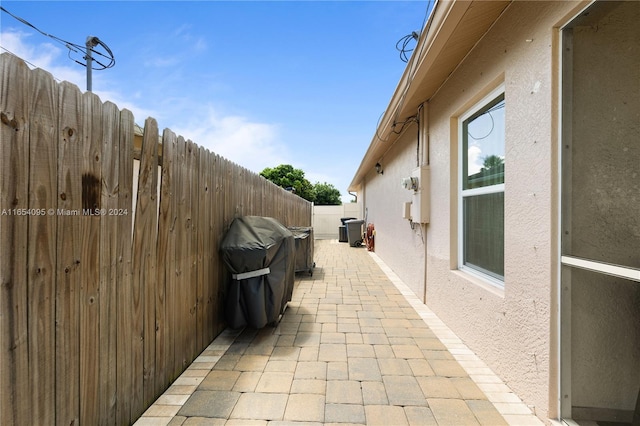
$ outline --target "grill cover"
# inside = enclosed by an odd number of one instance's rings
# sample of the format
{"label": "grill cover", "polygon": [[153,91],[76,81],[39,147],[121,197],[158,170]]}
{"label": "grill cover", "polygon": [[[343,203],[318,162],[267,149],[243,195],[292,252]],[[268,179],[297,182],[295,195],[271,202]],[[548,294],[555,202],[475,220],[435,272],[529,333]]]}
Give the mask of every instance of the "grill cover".
{"label": "grill cover", "polygon": [[[261,328],[268,324],[277,322],[292,297],[295,275],[295,243],[293,233],[273,218],[256,216],[244,216],[234,219],[220,246],[223,260],[232,277],[228,285],[225,303],[225,317],[230,327],[239,328],[246,326]],[[251,275],[252,271],[260,275],[243,278],[241,274]]]}

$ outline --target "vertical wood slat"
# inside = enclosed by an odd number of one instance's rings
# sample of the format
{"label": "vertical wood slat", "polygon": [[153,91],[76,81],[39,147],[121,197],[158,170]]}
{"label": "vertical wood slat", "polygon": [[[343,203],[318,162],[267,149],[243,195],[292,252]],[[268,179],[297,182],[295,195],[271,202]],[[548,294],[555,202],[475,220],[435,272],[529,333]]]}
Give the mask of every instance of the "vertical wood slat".
{"label": "vertical wood slat", "polygon": [[118,224],[121,216],[131,214],[121,209],[119,204],[120,174],[120,113],[115,104],[108,102],[103,105],[103,124],[101,141],[102,155],[101,209],[104,213],[101,218],[100,241],[100,257],[99,340],[101,344],[101,349],[99,355],[99,381],[101,385],[100,412],[99,419],[108,424],[117,424],[117,419],[117,346],[117,289],[120,283],[118,275],[118,238],[130,239],[128,233],[123,236],[119,235]]}
{"label": "vertical wood slat", "polygon": [[193,146],[194,164],[192,176],[192,209],[195,217],[193,221],[194,225],[192,232],[192,255],[193,261],[192,266],[193,292],[193,313],[192,317],[193,329],[192,349],[190,363],[195,359],[203,346],[201,327],[203,301],[202,264],[203,255],[200,249],[201,240],[204,226],[202,222],[202,208],[204,195],[205,177],[201,161],[201,154],[205,151],[194,142]]}
{"label": "vertical wood slat", "polygon": [[173,169],[173,155],[175,135],[166,128],[163,134],[162,150],[163,162],[161,177],[158,222],[158,233],[157,258],[158,264],[165,266],[157,269],[157,280],[158,290],[156,304],[156,322],[157,326],[156,339],[156,352],[157,358],[156,375],[156,393],[162,392],[171,382],[171,375],[168,368],[173,351],[169,339],[171,327],[171,323],[169,314],[171,305],[171,278],[169,272],[172,267],[172,259],[176,251],[172,248],[172,232],[171,228],[173,211],[171,204],[173,196]]}
{"label": "vertical wood slat", "polygon": [[82,207],[81,164],[81,142],[83,138],[82,115],[83,108],[82,97],[77,87],[64,81],[59,87],[58,162],[58,201],[57,226],[56,335],[56,424],[78,424],[80,417],[80,314],[80,294],[82,259],[82,229],[78,214]]}
{"label": "vertical wood slat", "polygon": [[81,99],[83,104],[81,124],[84,128],[75,150],[80,152],[81,193],[80,197],[81,213],[75,220],[81,223],[81,252],[79,296],[80,310],[79,324],[80,328],[80,424],[98,423],[100,411],[99,406],[100,397],[99,368],[100,354],[102,349],[100,339],[100,296],[99,292],[100,280],[100,237],[101,215],[98,211],[101,207],[102,176],[101,172],[102,150],[102,105],[98,96],[86,91]]}
{"label": "vertical wood slat", "polygon": [[198,181],[196,197],[197,209],[195,232],[194,239],[196,243],[195,247],[196,275],[195,285],[196,289],[196,302],[195,323],[196,327],[195,334],[194,357],[195,359],[197,349],[204,347],[204,325],[203,321],[206,307],[205,286],[205,268],[204,253],[205,249],[204,244],[205,235],[207,231],[205,228],[205,201],[207,197],[208,188],[207,184],[205,148],[196,146],[198,163],[197,172],[197,177]]}
{"label": "vertical wood slat", "polygon": [[[185,234],[184,241],[184,252],[182,283],[193,283],[192,276],[192,246],[191,242],[192,234],[192,216],[191,205],[192,201],[191,184],[191,172],[193,165],[192,148],[193,142],[190,140],[186,140],[185,149],[185,169],[183,174],[182,189],[185,193],[184,216],[184,226],[183,230]],[[181,286],[182,300],[181,313],[184,317],[184,330],[188,330],[183,336],[184,348],[182,364],[183,369],[187,367],[190,363],[191,349],[190,345],[191,337],[188,335],[193,332],[191,316],[192,296],[192,285]]]}
{"label": "vertical wood slat", "polygon": [[133,401],[132,414],[139,417],[153,401],[155,385],[155,303],[156,295],[155,288],[157,213],[157,205],[158,129],[155,119],[150,118],[145,121],[138,184],[138,192],[135,217],[133,255],[134,325],[134,341],[133,362],[135,366],[134,377],[134,391],[141,391]]}
{"label": "vertical wood slat", "polygon": [[197,298],[197,287],[196,283],[197,275],[197,254],[195,253],[197,240],[196,233],[198,206],[197,194],[198,186],[197,174],[198,164],[198,151],[197,146],[190,139],[187,145],[188,163],[185,184],[185,190],[188,195],[188,204],[187,253],[188,264],[187,267],[187,275],[184,282],[189,284],[185,286],[185,291],[187,298],[184,314],[188,320],[187,327],[188,332],[185,337],[187,351],[183,368],[188,367],[196,356],[196,335],[197,331],[196,322]]}
{"label": "vertical wood slat", "polygon": [[234,175],[234,164],[227,161],[225,164],[225,177],[224,185],[225,207],[226,208],[225,215],[225,233],[228,229],[235,215],[235,193],[232,189],[232,183]]}
{"label": "vertical wood slat", "polygon": [[50,74],[38,69],[30,80],[30,103],[33,107],[30,114],[29,137],[30,160],[29,165],[29,209],[37,214],[29,215],[28,258],[28,294],[30,387],[39,391],[30,393],[30,407],[33,424],[53,424],[55,420],[55,278],[56,252],[56,217],[54,212],[50,210],[56,204],[57,182],[57,156],[55,140],[57,133],[56,111],[57,89]]}
{"label": "vertical wood slat", "polygon": [[173,132],[167,131],[163,141],[163,170],[167,175],[171,193],[171,197],[168,201],[167,227],[168,241],[165,268],[167,316],[165,322],[168,328],[166,362],[167,378],[170,382],[177,378],[181,370],[176,368],[176,346],[178,341],[176,337],[177,323],[177,287],[178,279],[176,275],[177,267],[177,250],[176,252],[178,205],[179,176],[178,139]]}
{"label": "vertical wood slat", "polygon": [[116,361],[116,424],[131,424],[136,419],[132,414],[132,403],[134,388],[133,342],[134,334],[132,329],[133,311],[132,238],[133,209],[132,202],[133,178],[133,154],[134,120],[130,111],[122,110],[120,116],[119,155],[118,186],[117,190],[118,198],[118,207],[121,214],[116,217],[117,225],[118,244],[116,248],[117,304],[116,346],[117,350]]}
{"label": "vertical wood slat", "polygon": [[238,187],[235,192],[236,196],[236,208],[234,216],[241,216],[245,215],[245,195],[246,191],[244,175],[244,171],[238,164],[234,164],[234,181]]}
{"label": "vertical wood slat", "polygon": [[206,170],[207,190],[204,209],[205,213],[204,223],[205,229],[204,245],[205,257],[205,269],[204,280],[206,303],[205,311],[203,319],[204,323],[203,342],[205,345],[212,341],[216,336],[215,331],[216,327],[214,313],[215,294],[217,283],[215,275],[214,260],[214,256],[217,249],[214,238],[215,226],[214,196],[215,186],[213,175],[214,156],[207,149],[205,163]]}
{"label": "vertical wood slat", "polygon": [[198,211],[193,209],[197,203],[194,192],[194,186],[197,190],[198,182],[194,182],[193,176],[193,172],[197,165],[194,151],[195,147],[193,141],[187,139],[187,148],[186,155],[187,164],[185,172],[185,179],[183,188],[187,196],[186,207],[187,205],[187,225],[185,229],[187,233],[187,239],[185,273],[184,280],[182,286],[184,293],[184,313],[186,320],[186,326],[187,334],[192,336],[185,338],[185,356],[182,364],[182,368],[187,368],[192,362],[195,343],[195,307],[196,303],[195,294],[195,256],[193,243],[195,238],[195,216]]}
{"label": "vertical wood slat", "polygon": [[29,376],[27,289],[27,272],[24,267],[27,263],[27,241],[28,217],[13,214],[15,210],[28,208],[28,160],[29,134],[28,118],[30,114],[28,101],[29,71],[25,63],[13,60],[9,54],[3,53],[0,57],[0,81],[2,92],[0,99],[0,114],[2,119],[0,125],[0,208],[4,213],[0,215],[0,355],[0,385],[3,390],[0,394],[0,424],[31,424],[30,400],[31,396]]}
{"label": "vertical wood slat", "polygon": [[[187,211],[188,192],[184,190],[187,184],[187,144],[184,138],[180,136],[177,141],[177,158],[178,164],[176,186],[177,190],[176,199],[177,197],[176,240],[176,285],[175,289],[176,303],[176,320],[175,324],[176,330],[187,330],[187,319],[185,314],[186,298],[186,290],[182,284],[186,282],[188,260],[187,253],[188,238],[187,233],[188,228]],[[176,337],[175,348],[174,371],[179,372],[185,368],[187,362],[186,357],[187,338],[186,333],[177,333]]]}
{"label": "vertical wood slat", "polygon": [[225,294],[224,277],[225,270],[219,249],[224,233],[224,205],[223,182],[224,171],[222,166],[223,162],[222,158],[217,154],[214,155],[213,171],[215,186],[215,203],[213,207],[215,212],[214,233],[215,248],[214,259],[214,266],[216,270],[215,278],[217,285],[215,291],[215,295],[216,301],[215,306],[219,309],[215,317],[216,324],[222,324],[224,315],[223,302]]}

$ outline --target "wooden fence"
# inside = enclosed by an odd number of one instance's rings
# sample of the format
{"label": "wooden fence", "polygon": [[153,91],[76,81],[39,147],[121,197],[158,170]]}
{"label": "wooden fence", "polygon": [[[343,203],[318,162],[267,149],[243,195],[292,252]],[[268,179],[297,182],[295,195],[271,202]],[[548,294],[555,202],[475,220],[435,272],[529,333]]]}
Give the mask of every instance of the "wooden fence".
{"label": "wooden fence", "polygon": [[311,204],[247,170],[165,129],[160,140],[155,119],[145,120],[137,189],[133,184],[134,120],[131,113],[65,82],[56,85],[51,75],[41,70],[31,70],[20,60],[6,53],[0,56],[0,129],[0,425],[57,425],[132,424],[224,328],[222,304],[227,274],[219,256],[218,246],[233,218],[239,215],[273,216],[286,226],[311,226]]}

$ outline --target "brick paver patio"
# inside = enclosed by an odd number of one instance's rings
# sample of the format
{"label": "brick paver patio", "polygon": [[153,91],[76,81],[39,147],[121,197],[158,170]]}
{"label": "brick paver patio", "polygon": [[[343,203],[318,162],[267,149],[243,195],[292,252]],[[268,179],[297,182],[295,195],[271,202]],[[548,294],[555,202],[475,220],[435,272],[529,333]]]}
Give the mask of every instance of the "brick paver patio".
{"label": "brick paver patio", "polygon": [[332,240],[316,240],[314,259],[317,265],[312,276],[298,273],[293,297],[278,327],[224,331],[143,415],[135,425],[278,425],[301,424],[434,425],[542,425],[519,398],[420,301],[374,253]]}

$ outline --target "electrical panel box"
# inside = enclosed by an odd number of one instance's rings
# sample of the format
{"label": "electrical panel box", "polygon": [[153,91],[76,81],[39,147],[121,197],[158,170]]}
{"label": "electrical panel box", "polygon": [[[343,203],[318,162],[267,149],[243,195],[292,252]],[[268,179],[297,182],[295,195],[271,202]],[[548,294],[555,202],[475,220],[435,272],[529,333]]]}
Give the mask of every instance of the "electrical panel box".
{"label": "electrical panel box", "polygon": [[403,219],[411,220],[411,208],[412,202],[404,202],[402,208],[403,206],[402,215]]}
{"label": "electrical panel box", "polygon": [[412,202],[411,203],[411,220],[415,223],[429,223],[430,219],[430,170],[429,166],[422,166],[413,170],[411,176],[417,178],[417,189],[414,189]]}

